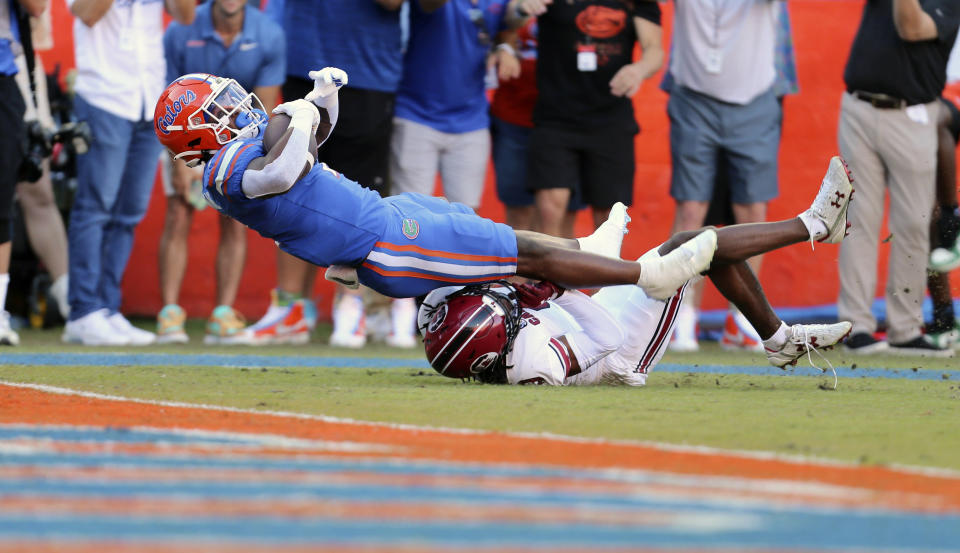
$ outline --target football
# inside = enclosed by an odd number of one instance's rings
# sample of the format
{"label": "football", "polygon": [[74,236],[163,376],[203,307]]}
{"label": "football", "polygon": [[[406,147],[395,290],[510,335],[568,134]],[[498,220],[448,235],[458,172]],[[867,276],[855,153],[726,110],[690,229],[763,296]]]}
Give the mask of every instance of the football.
{"label": "football", "polygon": [[[290,117],[285,114],[279,113],[270,115],[268,123],[263,136],[263,145],[266,152],[269,152],[271,149],[283,135],[290,123]],[[315,136],[310,136],[309,151],[312,154],[315,164],[318,158],[317,149],[318,151],[318,144]]]}

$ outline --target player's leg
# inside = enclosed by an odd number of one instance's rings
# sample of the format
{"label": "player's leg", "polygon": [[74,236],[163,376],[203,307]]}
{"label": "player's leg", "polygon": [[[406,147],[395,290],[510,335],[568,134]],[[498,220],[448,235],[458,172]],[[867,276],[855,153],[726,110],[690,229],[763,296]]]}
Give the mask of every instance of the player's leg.
{"label": "player's leg", "polygon": [[715,247],[716,233],[712,230],[700,233],[665,255],[636,262],[613,259],[578,249],[577,241],[568,241],[559,246],[556,239],[528,231],[516,232],[517,248],[517,274],[525,277],[551,281],[569,288],[578,288],[622,284],[638,284],[653,297],[664,299],[671,296],[682,285],[709,267]]}
{"label": "player's leg", "polygon": [[627,334],[622,346],[580,374],[570,378],[572,385],[608,384],[615,385],[644,386],[649,373],[664,355],[674,329],[682,300],[689,285],[685,285],[666,301],[655,300],[647,296],[638,286],[617,286],[605,287],[592,296],[592,300],[606,309],[619,323]]}

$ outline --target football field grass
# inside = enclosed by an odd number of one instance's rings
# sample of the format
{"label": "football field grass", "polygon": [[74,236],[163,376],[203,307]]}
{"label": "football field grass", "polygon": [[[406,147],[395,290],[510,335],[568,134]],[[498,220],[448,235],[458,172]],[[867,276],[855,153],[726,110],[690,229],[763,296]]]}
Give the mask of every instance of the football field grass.
{"label": "football field grass", "polygon": [[[550,434],[799,455],[871,465],[905,465],[960,469],[960,361],[871,356],[854,358],[837,351],[826,355],[843,372],[835,391],[832,380],[802,360],[799,367],[782,374],[749,374],[749,368],[766,366],[761,354],[731,354],[709,344],[698,354],[667,354],[662,371],[654,370],[645,389],[513,387],[465,383],[441,377],[424,364],[422,353],[372,346],[358,352],[326,347],[326,329],[320,329],[310,345],[299,347],[204,347],[195,328],[190,345],[111,349],[61,345],[58,331],[24,331],[21,348],[0,351],[0,381],[41,384],[130,398],[204,404],[436,427]],[[860,376],[870,369],[886,369],[872,373],[886,376]]]}

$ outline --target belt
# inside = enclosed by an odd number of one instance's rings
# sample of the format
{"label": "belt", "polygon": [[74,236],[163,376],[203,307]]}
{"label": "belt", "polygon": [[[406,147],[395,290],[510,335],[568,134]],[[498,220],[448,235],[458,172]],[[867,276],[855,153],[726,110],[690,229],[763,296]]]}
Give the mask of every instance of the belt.
{"label": "belt", "polygon": [[898,98],[881,93],[874,93],[856,90],[850,93],[858,99],[869,103],[874,107],[880,109],[902,109],[908,105],[906,100]]}

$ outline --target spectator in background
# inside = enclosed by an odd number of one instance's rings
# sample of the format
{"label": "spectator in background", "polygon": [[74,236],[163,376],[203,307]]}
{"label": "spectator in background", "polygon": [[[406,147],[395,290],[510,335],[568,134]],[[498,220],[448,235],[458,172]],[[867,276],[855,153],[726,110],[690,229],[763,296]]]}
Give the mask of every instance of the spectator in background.
{"label": "spectator in background", "polygon": [[941,348],[960,349],[960,321],[956,317],[950,287],[949,271],[960,267],[960,216],[958,209],[956,148],[960,139],[960,112],[954,102],[955,96],[946,92],[940,99],[942,105],[937,123],[938,129],[936,187],[936,201],[931,228],[931,252],[930,267],[927,277],[927,285],[933,305],[933,318],[925,329],[933,344]]}
{"label": "spectator in background", "polygon": [[[539,35],[537,70],[538,98],[533,118],[535,125],[530,141],[527,187],[535,191],[542,232],[560,236],[572,189],[579,185],[583,203],[592,206],[595,226],[601,225],[616,202],[632,203],[635,167],[635,135],[640,131],[634,116],[631,99],[642,83],[661,67],[663,60],[659,5],[654,1],[591,0],[575,3],[547,0],[517,0],[515,16],[532,15],[538,18]],[[634,45],[639,42],[642,52],[641,60],[633,62]]]}
{"label": "spectator in background", "polygon": [[[529,139],[533,129],[533,113],[538,94],[536,80],[537,23],[535,18],[530,18],[524,25],[515,31],[509,31],[501,35],[498,47],[518,57],[520,64],[519,75],[513,78],[510,65],[501,65],[498,72],[498,85],[493,95],[490,112],[491,116],[492,157],[498,199],[504,204],[506,223],[517,230],[540,230],[534,195],[527,187],[527,167]],[[576,213],[582,207],[576,189],[570,200],[559,237],[574,238],[573,229]]]}
{"label": "spectator in background", "polygon": [[410,0],[410,35],[404,60],[403,73],[398,92],[390,157],[391,193],[415,192],[432,195],[438,169],[442,179],[444,196],[450,201],[462,203],[476,209],[480,202],[490,150],[488,105],[485,89],[485,69],[488,65],[488,54],[493,50],[491,66],[512,65],[511,76],[519,70],[516,56],[504,48],[494,48],[494,39],[505,27],[506,0]]}
{"label": "spectator in background", "polygon": [[25,108],[23,98],[15,80],[18,70],[15,59],[20,50],[20,9],[30,15],[39,16],[46,6],[46,0],[18,0],[18,2],[0,2],[0,101],[0,125],[4,131],[0,133],[0,195],[0,345],[19,345],[19,335],[11,328],[9,314],[4,309],[9,282],[9,266],[12,247],[12,209],[17,176],[23,155],[22,147],[25,136],[24,114]]}
{"label": "spectator in background", "polygon": [[[947,60],[956,35],[960,16],[956,2],[945,0],[925,0],[922,5],[916,0],[876,0],[866,3],[843,75],[847,90],[842,99],[838,135],[839,147],[856,179],[856,199],[849,209],[850,234],[841,247],[839,262],[840,287],[838,316],[853,323],[853,333],[844,346],[848,351],[867,354],[886,350],[909,355],[947,356],[953,353],[936,345],[922,333],[923,322],[922,305],[927,257],[929,253],[929,224],[934,202],[940,95],[945,85]],[[878,324],[871,310],[877,281],[878,238],[884,215],[884,195],[889,188],[891,245],[887,289],[887,342],[873,337]]]}
{"label": "spectator in background", "polygon": [[[350,178],[384,195],[388,192],[388,161],[395,97],[402,70],[402,50],[400,11],[403,0],[270,0],[266,10],[281,22],[286,34],[289,55],[283,97],[288,100],[301,98],[314,88],[307,72],[320,67],[331,66],[343,69],[349,75],[349,85],[339,90],[340,110],[336,129],[319,150],[319,159]],[[316,307],[310,299],[316,274],[315,267],[278,249],[277,266],[278,281],[267,312],[249,331],[254,344],[283,343],[306,343],[316,322]],[[366,326],[363,291],[350,290],[338,285],[338,297],[333,314],[334,330],[330,339],[332,346],[361,347],[366,343]],[[417,309],[411,300],[398,300],[391,303],[392,330],[386,338],[391,345],[412,347],[417,344],[413,334]]]}
{"label": "spectator in background", "polygon": [[121,313],[121,283],[132,246],[134,229],[147,210],[161,147],[153,131],[152,117],[156,100],[164,88],[166,73],[162,42],[164,5],[177,23],[192,23],[195,9],[194,0],[167,0],[163,3],[149,0],[66,0],[76,19],[74,29],[77,75],[75,86],[75,110],[77,118],[89,122],[93,139],[90,150],[77,159],[78,181],[68,229],[70,274],[69,298],[71,311],[63,336],[63,341],[88,345],[142,345],[154,342],[156,334],[134,327]]}
{"label": "spectator in background", "polygon": [[[35,182],[23,181],[17,183],[16,197],[21,209],[30,246],[48,272],[52,282],[48,291],[56,303],[58,312],[65,320],[69,315],[67,237],[64,222],[55,200],[50,171],[50,159],[43,160],[41,175]],[[17,57],[18,72],[16,79],[26,106],[24,122],[38,124],[47,132],[53,132],[58,128],[51,112],[47,86],[47,76],[40,56],[33,55],[33,74],[30,73],[26,56],[30,54],[25,47],[23,55]],[[53,48],[53,38],[51,30],[50,9],[49,3],[39,18],[30,18],[31,38],[32,52]]]}
{"label": "spectator in background", "polygon": [[520,61],[519,75],[515,78],[505,75],[498,75],[499,83],[494,93],[490,108],[491,118],[492,155],[498,199],[504,204],[506,224],[517,230],[537,230],[534,195],[526,187],[526,174],[529,137],[533,127],[532,116],[537,97],[536,68],[537,23],[535,18],[531,18],[515,32],[511,32],[498,48],[515,53]]}
{"label": "spectator in background", "polygon": [[[197,8],[195,21],[190,26],[172,22],[164,36],[164,49],[167,66],[167,83],[187,73],[210,73],[237,80],[246,90],[252,90],[261,100],[268,112],[276,106],[285,74],[285,45],[282,28],[243,0],[213,0]],[[167,159],[164,183],[167,200],[166,219],[159,246],[158,259],[161,294],[164,306],[157,317],[157,341],[161,343],[184,343],[189,341],[183,327],[187,314],[177,303],[186,268],[188,239],[194,211],[207,205],[200,194],[202,169],[187,167],[185,162]],[[246,226],[224,215],[219,215],[220,239],[216,261],[216,305],[207,322],[204,342],[208,344],[241,344],[249,342],[242,316],[233,309],[243,270],[246,251]]]}
{"label": "spectator in background", "polygon": [[[759,206],[740,206],[735,209],[731,192],[731,183],[741,183],[742,179],[733,172],[742,162],[722,151],[715,157],[714,184],[710,193],[711,198],[702,223],[709,225],[724,225],[738,222],[738,216],[759,216]],[[784,97],[788,94],[795,94],[799,91],[788,9],[785,2],[772,2],[776,15],[776,25],[773,93],[779,105],[778,144],[782,130],[783,106]],[[679,310],[676,328],[669,348],[674,351],[697,351],[699,347],[697,337],[697,327],[704,283],[700,281],[692,285]],[[752,326],[733,304],[729,304],[720,345],[726,349],[762,350],[761,340]],[[670,93],[674,85],[672,74],[667,71],[661,84],[663,90]],[[759,274],[762,255],[748,260],[752,270]],[[766,203],[763,203],[763,218],[765,219]]]}

